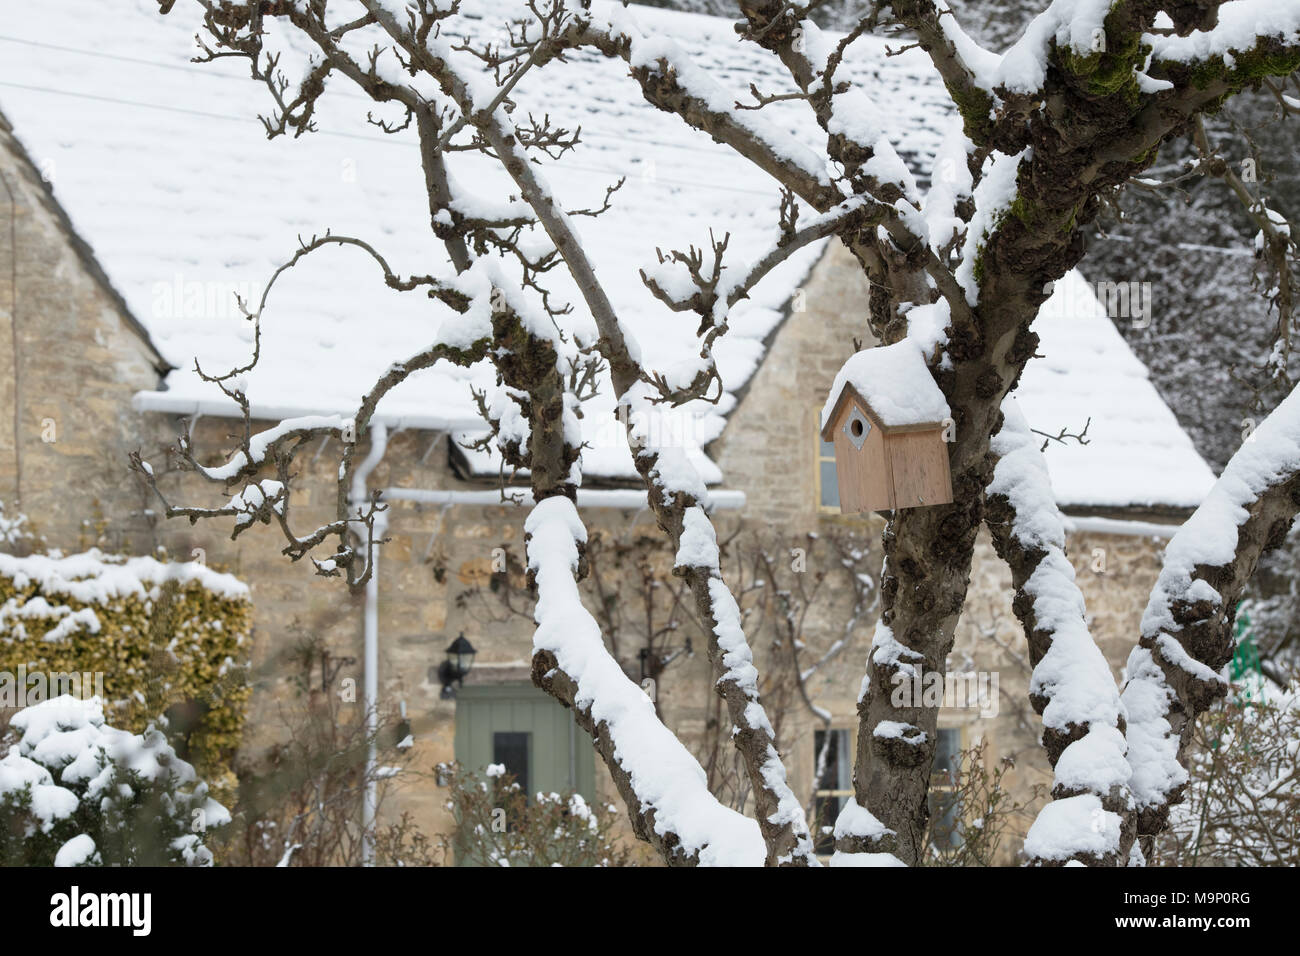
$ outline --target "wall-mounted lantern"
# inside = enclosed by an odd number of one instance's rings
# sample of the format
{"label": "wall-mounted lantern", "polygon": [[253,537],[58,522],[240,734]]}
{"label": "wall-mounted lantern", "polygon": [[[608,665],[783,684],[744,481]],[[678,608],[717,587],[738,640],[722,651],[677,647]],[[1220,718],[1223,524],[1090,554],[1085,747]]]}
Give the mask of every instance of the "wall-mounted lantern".
{"label": "wall-mounted lantern", "polygon": [[471,669],[476,650],[461,632],[446,650],[446,658],[437,669],[437,676],[442,686],[440,697],[445,700],[455,698],[457,688]]}
{"label": "wall-mounted lantern", "polygon": [[869,348],[856,353],[840,368],[821,414],[821,439],[834,444],[841,513],[895,510],[953,502],[947,442],[954,438],[954,428],[948,405],[916,345],[906,339],[893,345]]}

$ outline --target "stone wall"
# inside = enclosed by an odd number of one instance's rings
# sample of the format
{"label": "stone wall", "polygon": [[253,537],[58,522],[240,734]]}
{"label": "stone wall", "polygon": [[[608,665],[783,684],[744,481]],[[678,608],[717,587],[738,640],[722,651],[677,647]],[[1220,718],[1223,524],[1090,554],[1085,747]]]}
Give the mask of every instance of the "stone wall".
{"label": "stone wall", "polygon": [[76,240],[48,189],[0,119],[0,494],[8,512],[27,512],[33,529],[67,551],[97,545],[147,551],[154,545],[141,518],[146,500],[136,487],[124,493],[122,475],[126,450],[150,442],[155,428],[129,411],[132,393],[156,384],[158,357],[136,330],[117,298],[94,274],[94,259]]}

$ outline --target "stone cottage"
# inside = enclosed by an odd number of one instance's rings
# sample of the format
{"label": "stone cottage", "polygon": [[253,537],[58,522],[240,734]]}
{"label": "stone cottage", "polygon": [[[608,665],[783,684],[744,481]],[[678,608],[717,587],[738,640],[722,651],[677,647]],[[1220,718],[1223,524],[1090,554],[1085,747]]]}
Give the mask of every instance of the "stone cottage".
{"label": "stone cottage", "polygon": [[[277,530],[258,527],[231,543],[227,526],[166,522],[125,463],[135,449],[162,471],[166,449],[183,430],[213,463],[235,446],[239,410],[192,371],[222,371],[248,362],[253,332],[241,311],[305,237],[326,231],[369,239],[404,273],[442,260],[428,233],[418,155],[409,134],[388,135],[365,121],[368,101],[342,84],[322,100],[315,134],[267,142],[256,119],[266,93],[234,63],[192,64],[194,20],[157,14],[156,0],[71,0],[27,11],[0,40],[0,501],[26,515],[49,547],[197,556],[249,582],[255,606],[254,698],[246,749],[251,755],[277,735],[276,710],[286,691],[285,651],[309,633],[356,660],[349,672],[361,687],[368,636],[380,706],[405,713],[422,770],[453,757],[473,766],[499,761],[537,788],[613,797],[599,760],[564,710],[528,683],[531,606],[518,588],[524,508],[502,498],[499,462],[466,446],[481,429],[470,390],[493,384],[487,370],[429,369],[389,395],[364,443],[377,460],[367,479],[391,505],[374,588],[358,596],[281,556]],[[714,512],[744,592],[751,638],[782,707],[781,740],[797,791],[826,815],[846,796],[858,689],[873,621],[880,517],[839,515],[832,454],[818,437],[818,412],[839,366],[866,334],[863,278],[844,249],[820,244],[791,259],[735,310],[717,353],[726,391],[722,401],[653,423],[665,442],[681,445],[713,490]],[[1092,287],[1072,272],[1042,310],[1040,352],[1015,393],[1032,426],[1041,432],[1057,498],[1073,524],[1070,547],[1098,640],[1119,676],[1171,527],[1196,505],[1214,478],[1118,333]],[[541,72],[523,99],[584,130],[576,156],[545,170],[563,199],[582,206],[623,178],[609,214],[582,223],[599,271],[654,366],[692,346],[694,325],[660,308],[636,276],[656,252],[730,234],[729,256],[757,256],[775,234],[779,193],[756,169],[642,101],[621,64],[578,54]],[[387,291],[372,262],[337,249],[309,257],[286,274],[267,300],[259,365],[246,378],[256,428],[301,414],[351,415],[359,397],[389,364],[419,350],[439,316],[428,300]],[[724,786],[727,761],[706,659],[692,650],[689,616],[673,606],[658,539],[607,392],[588,401],[581,510],[594,536],[610,542],[608,572],[623,633],[610,642],[631,677],[652,680],[659,710]],[[994,757],[1018,755],[1017,792],[1048,778],[1027,704],[1023,638],[1010,610],[1010,575],[981,538],[966,613],[949,669],[984,681],[985,697],[943,710],[941,759],[982,740]],[[898,148],[920,176],[929,169],[947,117],[944,91],[918,50],[886,58],[884,41],[864,37],[846,67],[877,89],[904,133]],[[644,30],[672,36],[738,98],[785,85],[779,63],[736,39],[727,20],[637,8]],[[294,520],[304,529],[332,519],[339,442],[329,440],[301,460]],[[404,787],[398,804],[431,831],[447,825],[439,789],[423,778]],[[817,128],[795,103],[776,103],[762,111],[793,143],[816,142]],[[462,633],[478,652],[462,687],[443,680],[446,647]],[[172,499],[209,504],[220,499],[188,474],[161,476]],[[488,197],[501,187],[470,158],[455,175]],[[643,622],[632,626],[629,602],[650,592]],[[467,3],[466,32],[487,29]]]}

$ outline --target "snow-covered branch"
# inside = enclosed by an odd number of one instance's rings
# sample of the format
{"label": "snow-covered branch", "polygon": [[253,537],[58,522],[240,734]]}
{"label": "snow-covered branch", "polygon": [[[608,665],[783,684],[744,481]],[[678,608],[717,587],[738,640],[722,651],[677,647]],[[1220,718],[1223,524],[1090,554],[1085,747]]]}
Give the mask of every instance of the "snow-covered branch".
{"label": "snow-covered branch", "polygon": [[1042,742],[1054,771],[1053,802],[1043,808],[1026,838],[1025,850],[1032,862],[1060,864],[1069,861],[1117,864],[1121,859],[1121,829],[1130,806],[1123,712],[1118,691],[1105,658],[1088,631],[1084,600],[1065,550],[1065,526],[1054,497],[1040,444],[1012,398],[1003,403],[1004,423],[990,445],[998,460],[988,489],[986,522],[998,554],[1009,564],[1016,593],[1012,606],[1024,628],[1033,669],[1029,688],[1031,704],[1043,720]]}
{"label": "snow-covered branch", "polygon": [[[243,425],[239,448],[220,466],[204,466],[197,458],[190,434],[181,434],[177,449],[182,466],[223,487],[230,496],[228,504],[216,508],[174,504],[160,489],[154,467],[135,452],[130,465],[160,500],[166,517],[186,517],[192,524],[202,519],[234,517],[233,539],[257,522],[278,524],[287,542],[282,552],[296,562],[332,537],[339,538],[334,554],[322,561],[312,559],[323,576],[345,574],[351,586],[363,585],[370,575],[377,520],[385,508],[377,499],[359,501],[354,498],[355,454],[358,437],[364,436],[382,398],[414,373],[444,360],[467,366],[484,358],[493,336],[491,311],[499,301],[485,269],[474,270],[454,280],[440,281],[428,276],[403,278],[396,275],[383,257],[365,240],[328,235],[302,243],[295,255],[274,272],[258,301],[257,312],[245,312],[255,331],[252,359],[245,365],[222,374],[208,374],[196,365],[197,375],[216,386],[241,409]],[[362,249],[381,266],[386,286],[404,292],[422,289],[458,311],[441,326],[434,344],[390,367],[363,397],[354,416],[312,415],[287,419],[254,435],[252,431],[252,411],[242,376],[255,368],[260,358],[260,328],[270,291],[282,274],[316,249],[335,245]],[[296,457],[310,440],[339,438],[343,449],[336,487],[336,519],[304,533],[293,530],[290,511]],[[268,467],[274,467],[276,479],[257,477]],[[362,538],[360,551],[354,541]]]}
{"label": "snow-covered branch", "polygon": [[888,6],[895,17],[916,36],[922,48],[926,51],[961,113],[966,134],[981,145],[989,145],[993,130],[993,117],[996,101],[987,84],[998,55],[983,48],[962,29],[951,6],[944,0],[889,0]]}
{"label": "snow-covered branch", "polygon": [[[614,390],[632,404],[646,401],[636,388],[651,375],[640,365],[638,347],[621,323],[569,218],[555,206],[549,184],[521,151],[511,121],[503,110],[477,109],[474,87],[453,66],[452,51],[441,41],[402,24],[376,0],[362,0],[377,21],[410,58],[411,63],[428,72],[457,103],[512,178],[563,259],[591,313],[600,336],[596,346],[610,368]],[[812,859],[811,844],[798,802],[785,780],[785,772],[775,748],[774,736],[752,680],[752,654],[741,630],[734,599],[722,581],[714,542],[714,560],[679,561],[679,569],[691,585],[701,615],[711,627],[710,656],[721,675],[718,686],[738,731],[734,740],[745,762],[754,789],[760,826],[768,848],[768,862],[806,864]],[[675,463],[671,480],[666,480],[668,456],[647,446],[644,437],[629,438],[634,448],[641,448],[636,464],[650,486],[650,500],[662,527],[679,546],[713,530],[700,505],[705,498],[702,485],[684,460]],[[533,433],[530,450],[535,495],[539,500],[556,489],[539,486],[538,458],[542,448],[556,448]],[[577,449],[565,438],[561,444],[572,453]],[[545,31],[534,42],[549,42]]]}
{"label": "snow-covered branch", "polygon": [[607,56],[621,58],[630,65],[632,78],[639,84],[646,100],[659,109],[674,113],[689,125],[725,144],[816,208],[826,208],[844,197],[831,181],[821,157],[785,131],[751,111],[737,109],[733,97],[691,59],[671,38],[644,35],[631,15],[620,11],[616,17],[602,20],[586,12],[576,14],[573,23],[563,36],[565,46],[594,48]]}
{"label": "snow-covered branch", "polygon": [[653,702],[624,673],[605,646],[597,622],[583,606],[577,584],[587,534],[572,500],[558,495],[537,503],[526,522],[528,570],[538,592],[533,665],[534,681],[573,710],[578,723],[590,733],[625,802],[636,834],[653,845],[670,865],[762,866],[765,843],[754,821],[722,805],[707,789],[705,772],[681,742],[657,718]]}

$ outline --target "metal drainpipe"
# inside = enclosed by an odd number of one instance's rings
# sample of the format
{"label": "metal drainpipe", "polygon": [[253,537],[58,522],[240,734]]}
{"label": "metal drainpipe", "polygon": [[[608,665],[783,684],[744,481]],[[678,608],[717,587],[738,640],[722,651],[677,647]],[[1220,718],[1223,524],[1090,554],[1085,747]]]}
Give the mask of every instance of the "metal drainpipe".
{"label": "metal drainpipe", "polygon": [[20,339],[18,325],[18,281],[17,272],[18,250],[16,239],[17,233],[17,210],[15,194],[10,186],[7,175],[0,173],[0,183],[4,186],[9,202],[9,238],[11,273],[11,290],[10,315],[14,406],[12,418],[15,471],[14,482],[14,494],[11,505],[12,517],[17,518],[22,508],[21,411],[22,407],[20,347]]}
{"label": "metal drainpipe", "polygon": [[[364,697],[367,750],[363,807],[363,866],[374,866],[375,828],[377,812],[376,741],[378,726],[378,574],[379,544],[372,549],[370,575],[366,583],[364,607]],[[368,477],[385,455],[388,434],[386,425],[375,423],[368,429],[370,444],[369,452],[354,474],[350,497],[352,510],[363,508],[368,500]],[[376,539],[382,538],[387,526],[387,512],[380,512],[375,516],[373,532]]]}

